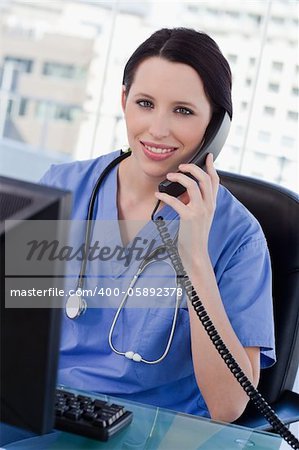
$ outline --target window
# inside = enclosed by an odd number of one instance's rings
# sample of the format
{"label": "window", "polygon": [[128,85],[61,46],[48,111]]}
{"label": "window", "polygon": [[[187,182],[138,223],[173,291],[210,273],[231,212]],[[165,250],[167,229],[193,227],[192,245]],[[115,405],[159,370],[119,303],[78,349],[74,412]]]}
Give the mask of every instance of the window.
{"label": "window", "polygon": [[288,111],[287,114],[287,118],[293,121],[298,121],[298,112],[292,111]]}
{"label": "window", "polygon": [[54,117],[54,106],[52,103],[45,101],[39,101],[36,103],[35,112],[35,116],[42,119],[50,119]]}
{"label": "window", "polygon": [[21,98],[19,108],[19,116],[25,116],[27,113],[28,101],[29,100],[25,98]]}
{"label": "window", "polygon": [[196,5],[190,4],[188,5],[187,6],[187,10],[191,12],[192,13],[198,13],[199,9],[200,8]]}
{"label": "window", "polygon": [[278,83],[274,83],[270,82],[268,85],[268,90],[271,92],[275,92],[275,93],[279,92],[279,85]]}
{"label": "window", "polygon": [[208,8],[207,7],[207,12],[212,15],[216,15],[215,16],[219,15],[220,12],[216,9]]}
{"label": "window", "polygon": [[249,102],[244,101],[242,102],[241,103],[241,110],[245,111],[246,109],[247,111],[248,103]]}
{"label": "window", "polygon": [[269,142],[271,138],[271,134],[268,132],[262,130],[260,131],[259,131],[258,135],[258,139],[262,142]]}
{"label": "window", "polygon": [[43,70],[42,71],[43,75],[50,76],[58,77],[60,78],[77,79],[81,79],[85,77],[86,72],[84,68],[80,67],[70,64],[64,64],[52,62],[45,62],[43,66]]}
{"label": "window", "polygon": [[259,152],[254,152],[254,158],[257,163],[261,163],[263,164],[267,157],[267,155],[263,153]]}
{"label": "window", "polygon": [[249,61],[250,66],[254,66],[256,61],[256,58],[255,57],[251,57],[250,56]]}
{"label": "window", "polygon": [[264,114],[268,116],[274,116],[275,114],[275,109],[274,107],[266,106],[264,108]]}
{"label": "window", "polygon": [[236,63],[237,61],[237,55],[233,54],[229,54],[228,53],[227,58],[230,63]]}
{"label": "window", "polygon": [[7,116],[10,117],[12,116],[13,112],[13,107],[14,103],[12,99],[9,99],[7,103]]}
{"label": "window", "polygon": [[36,117],[44,119],[61,120],[71,122],[77,119],[81,112],[81,108],[76,106],[57,104],[45,101],[41,101],[37,103],[35,113]]}
{"label": "window", "polygon": [[258,25],[260,24],[261,20],[261,16],[257,14],[250,13],[249,12],[248,17]]}
{"label": "window", "polygon": [[298,96],[299,94],[299,88],[297,87],[292,87],[292,91],[291,91],[293,95]]}
{"label": "window", "polygon": [[240,17],[240,13],[237,11],[227,11],[229,10],[225,11],[225,13],[226,15],[235,19],[238,19]]}
{"label": "window", "polygon": [[274,71],[281,72],[283,69],[283,63],[278,61],[273,61],[272,64],[272,68]]}
{"label": "window", "polygon": [[16,69],[21,72],[31,73],[33,68],[33,60],[29,59],[27,59],[11,56],[5,56],[4,59],[4,64],[9,62],[14,63]]}
{"label": "window", "polygon": [[252,85],[252,79],[250,78],[246,78],[245,83],[245,85],[249,87],[250,86]]}
{"label": "window", "polygon": [[276,24],[281,25],[284,23],[284,18],[282,17],[274,16],[273,15],[271,19],[272,21],[272,22]]}
{"label": "window", "polygon": [[81,109],[78,107],[69,106],[65,105],[57,105],[55,109],[55,111],[54,118],[58,120],[62,120],[71,122],[77,119],[79,114],[80,114]]}
{"label": "window", "polygon": [[281,141],[281,145],[284,147],[293,148],[295,145],[295,139],[291,137],[287,136],[282,136]]}

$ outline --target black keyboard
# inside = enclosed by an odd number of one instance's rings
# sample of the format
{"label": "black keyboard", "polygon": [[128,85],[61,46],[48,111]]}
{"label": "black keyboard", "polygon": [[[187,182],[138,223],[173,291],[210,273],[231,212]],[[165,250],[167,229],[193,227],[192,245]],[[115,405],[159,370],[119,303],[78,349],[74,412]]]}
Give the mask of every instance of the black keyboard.
{"label": "black keyboard", "polygon": [[106,441],[131,423],[133,417],[133,413],[127,410],[121,405],[109,403],[103,400],[96,399],[85,395],[77,395],[63,389],[56,389],[55,416],[55,428],[63,431],[77,434],[94,439],[102,441]]}

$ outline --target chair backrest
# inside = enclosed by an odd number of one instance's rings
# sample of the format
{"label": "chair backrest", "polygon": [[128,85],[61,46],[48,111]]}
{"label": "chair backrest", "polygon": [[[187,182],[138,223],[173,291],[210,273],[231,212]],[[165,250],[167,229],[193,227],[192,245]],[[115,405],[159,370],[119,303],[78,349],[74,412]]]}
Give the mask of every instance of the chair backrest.
{"label": "chair backrest", "polygon": [[287,389],[292,390],[299,363],[299,201],[297,195],[288,190],[276,185],[240,175],[219,171],[221,183],[256,217],[263,229],[268,245],[271,258],[273,281],[273,294],[277,361],[277,363],[269,369],[262,370],[258,389],[267,400],[271,403],[275,402],[283,391]]}

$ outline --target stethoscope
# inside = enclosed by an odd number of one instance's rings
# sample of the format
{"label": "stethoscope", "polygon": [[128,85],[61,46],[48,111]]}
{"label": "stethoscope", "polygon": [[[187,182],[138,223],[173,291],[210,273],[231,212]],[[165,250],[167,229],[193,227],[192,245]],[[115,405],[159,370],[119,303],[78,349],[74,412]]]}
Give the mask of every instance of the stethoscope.
{"label": "stethoscope", "polygon": [[[178,311],[181,299],[180,291],[178,288],[178,278],[174,268],[168,261],[162,261],[169,265],[174,271],[176,278],[176,295],[175,308],[171,328],[169,335],[167,344],[163,353],[158,359],[152,361],[144,359],[140,354],[130,350],[123,352],[116,349],[112,341],[113,333],[120,314],[127,301],[130,292],[145,268],[156,261],[155,256],[165,246],[161,246],[157,248],[141,262],[136,273],[133,277],[125,294],[117,310],[110,328],[108,340],[110,348],[113,352],[136,362],[143,362],[147,364],[155,364],[159,363],[167,356],[172,342],[177,321]],[[86,255],[91,242],[92,221],[94,209],[95,200],[101,185],[106,176],[110,173],[113,168],[123,160],[130,156],[130,151],[123,152],[108,165],[99,177],[93,189],[90,200],[88,209],[84,248],[84,254]],[[67,317],[72,320],[77,319],[87,311],[87,303],[80,293],[83,289],[84,281],[86,270],[87,258],[83,258],[81,264],[75,295],[71,295],[68,299],[65,306],[65,312]]]}

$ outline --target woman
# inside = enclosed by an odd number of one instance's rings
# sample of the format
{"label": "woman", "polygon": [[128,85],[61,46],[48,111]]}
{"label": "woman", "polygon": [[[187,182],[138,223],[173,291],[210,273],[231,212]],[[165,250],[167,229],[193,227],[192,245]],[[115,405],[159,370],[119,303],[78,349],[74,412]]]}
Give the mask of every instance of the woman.
{"label": "woman", "polygon": [[[214,114],[224,109],[232,116],[231,93],[231,75],[229,66],[215,42],[205,34],[188,29],[160,29],[136,49],[125,67],[121,100],[126,123],[131,155],[120,162],[105,178],[97,196],[93,218],[98,221],[112,221],[104,233],[104,224],[98,236],[102,244],[120,244],[128,248],[138,233],[143,243],[149,242],[149,236],[156,236],[150,217],[158,199],[162,202],[156,214],[167,220],[172,237],[177,237],[179,254],[195,289],[220,335],[247,376],[254,385],[258,384],[260,368],[269,366],[275,361],[274,348],[270,266],[266,243],[259,225],[251,215],[219,182],[211,153],[206,160],[206,172],[188,162],[204,138],[205,132]],[[102,286],[97,299],[87,300],[92,306],[77,320],[65,319],[62,336],[59,382],[68,386],[97,391],[176,410],[230,422],[238,418],[249,400],[215,350],[184,294],[181,302],[172,337],[175,297],[170,295],[139,298],[136,290],[127,300],[118,315],[116,310],[122,298],[118,295],[107,295],[107,288],[119,287],[119,292],[125,292],[140,263],[132,257],[129,265],[120,263],[120,258],[97,262],[96,267],[88,262],[85,287]],[[73,190],[73,219],[86,219],[90,196],[96,181],[105,168],[120,152],[115,152],[90,161],[78,162],[52,167],[44,177],[43,183]],[[148,265],[137,284],[145,295],[154,278],[157,287],[175,287],[173,269],[166,259]],[[164,179],[179,182],[187,191],[178,198],[158,192],[157,185]],[[187,240],[191,230],[192,244]]]}

